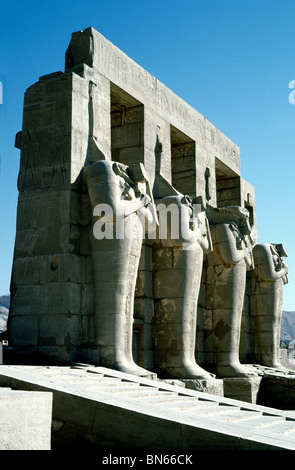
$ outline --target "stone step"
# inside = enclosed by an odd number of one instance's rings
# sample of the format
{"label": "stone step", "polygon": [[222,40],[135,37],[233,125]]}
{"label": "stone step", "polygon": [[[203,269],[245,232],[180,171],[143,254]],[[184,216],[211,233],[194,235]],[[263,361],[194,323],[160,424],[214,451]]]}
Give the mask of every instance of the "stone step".
{"label": "stone step", "polygon": [[281,416],[267,416],[263,414],[259,415],[261,416],[254,417],[243,422],[243,426],[253,429],[269,428],[271,426],[276,426],[284,422],[284,418]]}
{"label": "stone step", "polygon": [[225,422],[238,423],[246,421],[250,423],[251,426],[253,422],[253,420],[257,420],[261,418],[263,414],[255,411],[251,412],[252,411],[245,411],[238,409],[234,410],[230,411],[232,412],[225,412],[227,411],[223,410],[220,412],[217,411],[215,414],[207,414],[206,417],[209,418],[213,417],[215,419]]}
{"label": "stone step", "polygon": [[[186,400],[182,401],[176,401],[173,403],[167,403],[167,407],[165,407],[165,403],[162,403],[161,406],[164,409],[170,409],[174,411],[172,412],[182,412],[185,416],[186,414],[193,415],[193,413],[200,413],[204,407],[201,405],[202,406],[197,405],[194,401],[190,402],[189,400]],[[215,408],[216,404],[214,404]]]}
{"label": "stone step", "polygon": [[155,389],[152,393],[149,393],[144,396],[143,393],[141,396],[144,400],[146,404],[153,403],[162,403],[162,402],[166,403],[170,403],[178,399],[178,397],[177,393],[172,392],[168,391],[159,391],[159,389]]}
{"label": "stone step", "polygon": [[[153,398],[157,395],[158,391],[152,389],[144,391],[145,390],[139,390],[138,388],[133,390],[127,391],[127,390],[122,392],[122,397],[124,396],[127,398],[133,399],[137,401],[138,403],[141,402],[143,403],[143,399],[148,399],[144,402],[148,403],[149,402],[149,398]],[[117,392],[110,392],[110,394],[114,394]],[[118,390],[118,394],[121,394],[120,390]]]}
{"label": "stone step", "polygon": [[[168,396],[169,400],[163,396],[159,396],[158,392],[157,391],[157,395],[153,397],[145,399],[143,396],[143,400],[139,400],[144,402],[145,403],[150,403],[162,405],[160,406],[164,408],[166,407],[169,408],[172,406],[174,410],[175,409],[177,408],[182,409],[183,406],[183,408],[194,409],[194,407],[199,406],[198,404],[198,400],[196,398],[192,397],[183,397],[180,395],[176,395],[178,394]],[[213,404],[216,405],[216,403]]]}
{"label": "stone step", "polygon": [[111,382],[113,381],[101,380],[89,380],[86,376],[85,379],[86,380],[80,379],[79,380],[67,378],[64,380],[56,380],[55,383],[71,384],[80,385],[84,387],[86,385],[90,387],[99,388],[103,388],[107,390],[110,390],[120,388],[124,388],[128,387],[130,388],[139,387],[139,384],[119,381]]}
{"label": "stone step", "polygon": [[281,422],[270,424],[269,423],[268,427],[267,431],[271,433],[279,434],[287,436],[291,434],[295,434],[295,421],[290,422],[288,421],[279,421]]}
{"label": "stone step", "polygon": [[[115,394],[117,395],[122,394],[131,394],[135,393],[140,395],[141,391],[139,390],[139,386],[135,384],[133,386],[132,384],[128,385],[118,385],[111,387],[110,386],[106,387],[96,384],[92,384],[89,386],[87,385],[83,386],[83,389],[87,389],[93,391],[91,392],[96,392],[99,394],[110,394],[108,395]],[[81,389],[82,391],[82,386]]]}
{"label": "stone step", "polygon": [[218,403],[213,406],[206,408],[202,407],[200,408],[196,407],[195,409],[198,414],[207,417],[219,415],[228,415],[232,416],[234,413],[238,413],[239,416],[244,415],[245,415],[250,412],[244,411],[242,411],[239,407],[235,406],[224,405],[219,403]]}
{"label": "stone step", "polygon": [[56,377],[48,375],[48,380],[57,383],[63,383],[84,384],[97,384],[98,386],[102,385],[111,387],[116,386],[114,387],[119,386],[121,382],[117,380],[111,379],[97,378],[93,378],[93,379],[86,376],[84,377],[67,376],[63,377],[58,376]]}
{"label": "stone step", "polygon": [[[158,389],[154,387],[150,387],[142,386],[140,384],[128,384],[127,387],[129,387],[131,393],[134,392],[139,394],[140,395],[142,394],[143,397],[148,396],[152,394],[158,394]],[[125,387],[125,382],[122,382],[122,383],[121,387],[118,387],[118,389]],[[131,385],[132,385],[134,386],[132,387]]]}

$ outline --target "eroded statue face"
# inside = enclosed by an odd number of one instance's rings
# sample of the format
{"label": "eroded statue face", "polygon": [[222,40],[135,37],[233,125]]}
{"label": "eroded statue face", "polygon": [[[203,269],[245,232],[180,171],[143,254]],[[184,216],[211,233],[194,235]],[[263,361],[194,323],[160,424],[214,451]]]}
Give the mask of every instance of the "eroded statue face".
{"label": "eroded statue face", "polygon": [[243,234],[244,235],[249,235],[251,233],[252,229],[250,222],[250,216],[248,210],[247,213],[245,213],[244,219],[241,224],[241,231]]}
{"label": "eroded statue face", "polygon": [[128,174],[128,166],[125,165],[121,163],[116,162],[113,167],[114,171],[117,176],[117,180],[121,193],[121,195],[122,199],[127,200],[131,200],[135,199],[135,184]]}

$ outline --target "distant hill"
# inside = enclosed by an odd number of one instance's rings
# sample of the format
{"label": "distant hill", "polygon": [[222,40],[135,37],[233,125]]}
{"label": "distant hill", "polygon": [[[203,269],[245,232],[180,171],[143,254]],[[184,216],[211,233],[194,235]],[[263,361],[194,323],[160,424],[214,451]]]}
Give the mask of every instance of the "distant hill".
{"label": "distant hill", "polygon": [[[281,328],[281,341],[288,343],[295,339],[295,311],[283,311],[282,317]],[[7,294],[0,297],[0,333],[6,330],[6,326],[8,317],[10,302],[10,296],[11,295]]]}
{"label": "distant hill", "polygon": [[0,333],[4,331],[6,331],[6,326],[8,317],[10,302],[10,295],[8,294],[6,295],[0,296]]}
{"label": "distant hill", "polygon": [[295,312],[293,311],[283,311],[282,319],[281,324],[281,341],[288,343],[289,342],[295,339]]}

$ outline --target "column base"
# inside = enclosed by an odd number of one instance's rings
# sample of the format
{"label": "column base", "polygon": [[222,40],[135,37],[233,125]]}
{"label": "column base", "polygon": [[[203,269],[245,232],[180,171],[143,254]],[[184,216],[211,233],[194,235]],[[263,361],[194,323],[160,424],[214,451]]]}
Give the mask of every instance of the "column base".
{"label": "column base", "polygon": [[193,390],[207,393],[220,396],[224,396],[223,384],[223,380],[212,377],[212,379],[169,379],[164,381],[172,385],[181,386],[191,390]]}
{"label": "column base", "polygon": [[261,376],[253,377],[246,377],[248,378],[240,377],[231,377],[223,378],[224,392],[224,396],[228,398],[234,399],[251,403],[257,403],[258,394],[262,378]]}

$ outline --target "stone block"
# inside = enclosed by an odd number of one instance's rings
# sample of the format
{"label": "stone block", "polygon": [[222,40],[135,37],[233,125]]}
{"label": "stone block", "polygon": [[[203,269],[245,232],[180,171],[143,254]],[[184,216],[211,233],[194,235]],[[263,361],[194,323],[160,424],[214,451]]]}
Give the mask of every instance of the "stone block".
{"label": "stone block", "polygon": [[80,313],[81,297],[81,288],[80,284],[76,284],[69,282],[60,282],[56,283],[50,283],[46,285],[47,289],[48,308],[48,312],[52,314],[57,313],[61,314],[62,313]]}
{"label": "stone block", "polygon": [[23,194],[19,194],[18,200],[17,211],[17,220],[16,227],[17,231],[19,230],[23,230],[31,228],[30,227],[30,201],[31,195]]}
{"label": "stone block", "polygon": [[71,282],[76,284],[81,282],[81,277],[83,273],[82,268],[82,262],[81,257],[73,254],[56,254],[58,255],[47,256],[47,278],[43,281],[47,283],[56,282]]}
{"label": "stone block", "polygon": [[43,260],[39,259],[42,257],[28,257],[24,258],[15,258],[13,266],[13,282],[15,285],[26,284],[37,284],[41,281],[42,271],[40,265],[43,265]]}
{"label": "stone block", "polygon": [[192,175],[192,171],[190,170],[186,170],[188,171],[174,172],[173,171],[172,178],[172,183],[175,188],[180,192],[183,194],[187,194],[193,196],[196,194],[196,180],[194,175]]}
{"label": "stone block", "polygon": [[[91,315],[83,315],[81,321],[81,331],[82,329],[81,338],[81,346],[86,349],[86,348],[90,348],[96,345],[96,332],[94,315],[93,314]],[[96,357],[99,357],[99,352],[95,346],[95,350],[94,353]],[[76,360],[78,361],[79,360],[79,356],[77,356]]]}
{"label": "stone block", "polygon": [[[154,275],[154,298],[171,298],[178,297],[178,292],[184,292],[184,290],[187,280],[185,276],[179,276],[179,272],[175,272],[175,270],[171,270],[166,270],[156,271]],[[191,277],[193,277],[193,270],[191,270]],[[188,277],[189,275],[187,272],[186,274]]]}
{"label": "stone block", "polygon": [[214,308],[217,309],[231,309],[233,300],[235,293],[235,285],[230,283],[225,284],[221,284],[215,285],[214,290]]}
{"label": "stone block", "polygon": [[153,269],[153,256],[152,247],[147,245],[145,242],[143,242],[141,255],[138,268],[140,270],[152,271]]}
{"label": "stone block", "polygon": [[180,380],[185,384],[185,387],[189,389],[220,396],[224,396],[223,384],[223,380],[219,379],[216,379],[212,377],[212,380],[183,379]]}
{"label": "stone block", "polygon": [[172,150],[172,171],[174,174],[180,172],[184,172],[189,171],[190,176],[194,176],[195,164],[195,159],[194,155],[190,156],[184,155],[185,150],[183,149],[178,149],[176,154],[176,151],[174,147]]}
{"label": "stone block", "polygon": [[54,315],[50,312],[45,316],[41,316],[39,319],[39,340],[38,342],[40,346],[65,346],[68,341],[69,330],[68,325],[68,317],[62,314]]}
{"label": "stone block", "polygon": [[52,404],[53,396],[51,392],[40,392],[34,391],[30,392],[22,391],[16,391],[0,388],[0,408],[1,422],[0,445],[0,450],[51,450],[51,433],[52,411]]}
{"label": "stone block", "polygon": [[82,319],[81,315],[72,315],[68,318],[67,325],[67,332],[71,345],[76,346],[78,346],[83,343],[81,336],[82,332],[82,327],[81,322],[82,324]]}
{"label": "stone block", "polygon": [[178,299],[174,298],[164,298],[162,299],[156,299],[154,302],[155,315],[154,322],[157,323],[165,323],[170,314],[176,311],[177,311],[178,307],[179,307],[179,303]]}
{"label": "stone block", "polygon": [[260,385],[262,378],[261,376],[255,377],[249,377],[247,378],[241,378],[237,377],[227,378],[223,378],[224,392],[225,397],[244,401],[250,403],[257,403],[257,401]]}
{"label": "stone block", "polygon": [[[112,104],[118,103],[121,108],[122,104],[125,105],[124,109],[119,109],[112,111],[111,116],[111,126],[113,127],[118,126],[122,126],[128,124],[139,123],[144,121],[144,110],[142,105],[134,106],[131,105],[132,102],[124,103],[124,97],[120,96],[121,97],[114,97],[114,93],[112,93]],[[112,89],[113,92],[113,86]]]}
{"label": "stone block", "polygon": [[38,319],[38,315],[32,315],[28,314],[24,315],[16,315],[16,314],[10,317],[10,343],[14,344],[18,346],[34,346],[38,344],[39,328]]}
{"label": "stone block", "polygon": [[125,126],[117,126],[112,128],[112,149],[123,148],[137,147],[142,145],[143,127],[142,123],[132,123]]}
{"label": "stone block", "polygon": [[27,228],[25,229],[19,229],[16,231],[15,246],[15,258],[23,258],[27,256],[33,256],[35,253],[35,245],[39,235],[38,231],[34,229]]}
{"label": "stone block", "polygon": [[263,404],[265,406],[274,406],[281,409],[286,410],[293,410],[295,406],[295,376],[294,371],[289,371],[281,372],[277,370],[270,368],[261,368],[264,369],[263,378],[261,384],[260,392],[259,397],[259,404]]}
{"label": "stone block", "polygon": [[45,227],[41,227],[37,229],[32,229],[18,230],[16,234],[16,246],[15,257],[23,257],[37,255],[68,252],[69,250],[70,228],[66,223],[56,228],[55,226]]}
{"label": "stone block", "polygon": [[152,273],[149,271],[138,271],[137,276],[135,295],[137,297],[147,297],[151,298],[153,296],[152,289]]}
{"label": "stone block", "polygon": [[91,284],[86,284],[82,286],[81,291],[81,315],[90,314],[94,312],[94,306],[95,294],[92,282]]}
{"label": "stone block", "polygon": [[57,362],[62,363],[62,362],[66,363],[70,360],[69,355],[69,344],[60,346],[54,345],[39,345],[38,348],[38,352],[37,357],[41,364],[42,363],[53,363]]}
{"label": "stone block", "polygon": [[81,256],[90,257],[91,255],[91,244],[90,240],[91,232],[92,229],[91,226],[86,226],[81,228],[80,248],[80,252]]}
{"label": "stone block", "polygon": [[134,317],[142,320],[146,323],[152,323],[153,317],[153,299],[151,298],[135,298],[134,303]]}
{"label": "stone block", "polygon": [[13,314],[20,315],[30,315],[34,314],[38,315],[47,313],[48,309],[47,298],[47,290],[46,285],[39,285],[41,284],[33,285],[28,284],[26,285],[22,285],[14,286],[15,290],[11,307]]}
{"label": "stone block", "polygon": [[154,268],[156,271],[166,269],[172,268],[173,266],[173,249],[171,248],[160,248],[154,250],[153,255]]}

